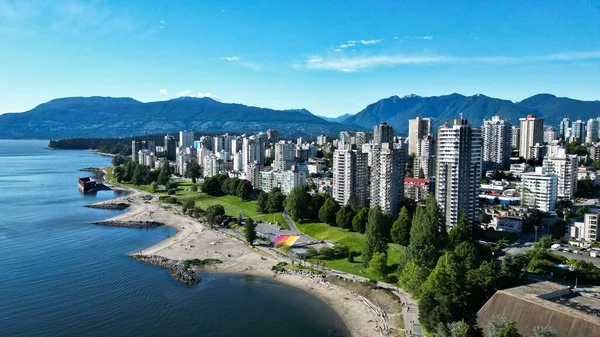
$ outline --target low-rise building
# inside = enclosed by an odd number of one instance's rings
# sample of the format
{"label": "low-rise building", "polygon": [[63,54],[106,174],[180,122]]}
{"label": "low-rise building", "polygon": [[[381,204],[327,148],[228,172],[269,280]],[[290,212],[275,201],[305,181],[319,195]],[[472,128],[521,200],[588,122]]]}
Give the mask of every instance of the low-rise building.
{"label": "low-rise building", "polygon": [[600,219],[600,209],[593,209],[584,215],[584,222],[576,222],[572,223],[569,227],[569,235],[570,239],[578,241],[594,242],[598,242],[598,223]]}
{"label": "low-rise building", "polygon": [[543,212],[553,213],[555,210],[557,201],[558,181],[558,176],[547,172],[545,168],[537,166],[535,172],[525,173],[521,174],[521,204],[524,206],[537,209]]}
{"label": "low-rise building", "polygon": [[510,173],[517,177],[524,173],[532,171],[533,169],[531,166],[523,162],[523,163],[510,164]]}
{"label": "low-rise building", "polygon": [[499,216],[495,216],[488,225],[487,228],[492,228],[496,231],[515,232],[520,233],[522,230],[522,219],[515,217]]}
{"label": "low-rise building", "polygon": [[418,202],[421,201],[426,200],[429,194],[429,183],[428,179],[424,178],[414,178],[406,177],[404,180],[404,197],[410,199],[414,200]]}

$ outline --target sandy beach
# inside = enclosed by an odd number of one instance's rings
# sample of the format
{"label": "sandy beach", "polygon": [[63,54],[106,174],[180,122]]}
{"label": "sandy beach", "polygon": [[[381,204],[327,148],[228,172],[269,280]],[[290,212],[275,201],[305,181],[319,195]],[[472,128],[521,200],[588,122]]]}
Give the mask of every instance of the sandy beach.
{"label": "sandy beach", "polygon": [[371,303],[352,289],[315,278],[297,275],[275,274],[270,268],[281,260],[264,251],[250,247],[237,239],[209,228],[199,221],[179,214],[168,206],[159,204],[156,197],[148,193],[132,190],[129,195],[95,204],[95,207],[110,204],[126,203],[130,205],[128,212],[108,220],[112,222],[128,222],[147,221],[158,222],[177,228],[177,234],[138,253],[145,255],[157,255],[174,260],[201,259],[212,258],[222,260],[221,264],[212,265],[202,271],[217,272],[240,273],[272,278],[283,283],[305,290],[327,303],[341,318],[353,336],[378,336],[397,335],[398,330],[390,328],[398,325],[395,313],[387,313],[378,306]]}

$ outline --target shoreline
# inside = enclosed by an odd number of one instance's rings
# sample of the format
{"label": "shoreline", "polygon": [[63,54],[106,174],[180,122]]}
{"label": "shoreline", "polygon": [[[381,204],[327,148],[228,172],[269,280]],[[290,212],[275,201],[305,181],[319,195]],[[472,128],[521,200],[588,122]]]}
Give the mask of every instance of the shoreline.
{"label": "shoreline", "polygon": [[223,263],[192,268],[196,272],[244,274],[268,278],[305,291],[325,302],[339,317],[352,336],[382,336],[399,333],[399,329],[391,328],[385,312],[376,306],[369,305],[366,299],[351,289],[314,277],[276,273],[270,268],[282,260],[274,257],[269,253],[247,245],[239,240],[221,232],[210,229],[204,224],[191,218],[181,215],[170,206],[166,206],[158,203],[156,196],[146,192],[125,188],[120,188],[130,192],[124,196],[89,205],[96,208],[109,208],[113,205],[126,203],[130,205],[126,213],[102,221],[116,226],[142,222],[158,222],[176,229],[176,234],[139,252],[127,254],[131,256],[155,256],[174,261],[183,261],[191,259],[218,259]]}

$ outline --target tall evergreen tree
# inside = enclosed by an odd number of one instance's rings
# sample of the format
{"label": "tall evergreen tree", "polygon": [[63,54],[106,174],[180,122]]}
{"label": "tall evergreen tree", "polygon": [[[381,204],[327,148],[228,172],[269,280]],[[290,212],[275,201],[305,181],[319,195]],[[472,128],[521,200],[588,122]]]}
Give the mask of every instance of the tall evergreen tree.
{"label": "tall evergreen tree", "polygon": [[267,207],[268,197],[268,193],[262,192],[263,191],[259,192],[257,200],[257,205],[256,205],[258,213],[268,213]]}
{"label": "tall evergreen tree", "polygon": [[364,234],[366,229],[366,225],[368,220],[368,215],[369,209],[367,208],[361,208],[354,217],[352,221],[352,226],[354,230],[355,231]]}
{"label": "tall evergreen tree", "polygon": [[256,229],[256,225],[253,220],[252,218],[248,217],[245,221],[245,237],[248,244],[252,246],[257,237]]}
{"label": "tall evergreen tree", "polygon": [[456,226],[451,229],[448,235],[448,248],[453,249],[457,246],[462,242],[471,242],[473,239],[473,235],[471,226],[467,218],[465,213],[463,212]]}
{"label": "tall evergreen tree", "polygon": [[391,235],[392,241],[403,246],[408,246],[410,242],[410,231],[412,223],[410,218],[409,213],[406,207],[402,207],[398,217],[394,223],[391,230]]}
{"label": "tall evergreen tree", "polygon": [[336,224],[336,215],[340,208],[339,204],[332,198],[328,198],[323,205],[319,211],[319,220],[333,226],[337,225]]}
{"label": "tall evergreen tree", "polygon": [[362,256],[364,265],[367,265],[375,253],[383,253],[387,252],[388,244],[386,237],[383,232],[384,220],[385,222],[384,214],[379,206],[375,206],[369,210],[367,224],[365,234],[365,241],[363,247],[363,252]]}
{"label": "tall evergreen tree", "polygon": [[350,205],[346,205],[346,206],[340,208],[338,212],[336,214],[336,220],[337,226],[346,229],[353,230],[352,223],[352,221],[355,215],[354,211]]}
{"label": "tall evergreen tree", "polygon": [[161,185],[166,186],[168,183],[171,172],[170,171],[170,167],[168,161],[165,160],[161,169],[160,173],[158,177],[158,183]]}
{"label": "tall evergreen tree", "polygon": [[297,221],[306,218],[307,212],[307,205],[309,200],[309,196],[304,186],[301,185],[294,188],[287,197],[285,203],[285,211],[293,220]]}

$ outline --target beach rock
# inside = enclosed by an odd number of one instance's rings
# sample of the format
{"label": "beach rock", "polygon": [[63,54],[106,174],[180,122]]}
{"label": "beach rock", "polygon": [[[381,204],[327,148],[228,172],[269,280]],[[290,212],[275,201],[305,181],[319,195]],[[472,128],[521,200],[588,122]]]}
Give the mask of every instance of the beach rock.
{"label": "beach rock", "polygon": [[140,228],[153,228],[165,225],[161,222],[151,221],[128,221],[108,220],[103,221],[93,222],[91,223],[97,225],[112,226],[119,227]]}
{"label": "beach rock", "polygon": [[99,204],[93,204],[87,205],[84,207],[100,209],[115,210],[123,210],[131,206],[127,203],[101,203]]}
{"label": "beach rock", "polygon": [[186,285],[191,286],[196,285],[200,283],[200,279],[191,268],[186,267],[183,261],[178,260],[174,260],[159,256],[153,255],[134,254],[128,256],[139,261],[157,266],[162,268],[169,269],[171,276],[176,280]]}

